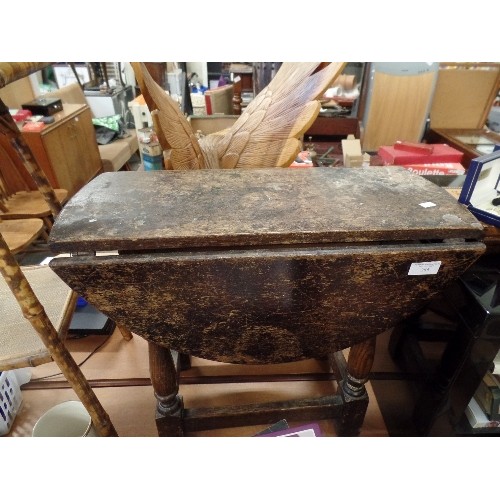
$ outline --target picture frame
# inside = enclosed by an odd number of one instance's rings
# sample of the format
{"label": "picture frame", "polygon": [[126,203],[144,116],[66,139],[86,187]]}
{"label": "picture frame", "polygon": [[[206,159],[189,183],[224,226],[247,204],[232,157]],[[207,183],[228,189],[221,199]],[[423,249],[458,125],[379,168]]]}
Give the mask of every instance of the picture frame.
{"label": "picture frame", "polygon": [[470,212],[474,214],[479,220],[500,228],[500,144],[496,144],[492,153],[478,157],[472,160],[468,170],[466,176],[459,198],[459,202],[467,206]]}

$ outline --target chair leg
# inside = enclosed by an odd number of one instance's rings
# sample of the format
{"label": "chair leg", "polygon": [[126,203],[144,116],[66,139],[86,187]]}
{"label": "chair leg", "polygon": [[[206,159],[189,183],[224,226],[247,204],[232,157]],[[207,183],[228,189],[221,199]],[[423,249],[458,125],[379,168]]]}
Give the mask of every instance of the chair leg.
{"label": "chair leg", "polygon": [[41,233],[40,236],[47,244],[49,240],[49,236],[45,228],[44,228]]}
{"label": "chair leg", "polygon": [[51,230],[53,225],[52,218],[50,217],[44,217],[43,219],[46,229],[50,231]]}
{"label": "chair leg", "polygon": [[125,340],[130,341],[133,337],[133,335],[131,331],[123,325],[121,324],[117,324],[117,327]]}

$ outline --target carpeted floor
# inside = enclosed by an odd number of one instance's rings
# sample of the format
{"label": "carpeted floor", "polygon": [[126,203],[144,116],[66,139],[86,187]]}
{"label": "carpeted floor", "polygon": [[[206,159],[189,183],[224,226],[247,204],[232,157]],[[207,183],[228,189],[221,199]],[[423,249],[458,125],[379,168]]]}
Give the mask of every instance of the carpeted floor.
{"label": "carpeted floor", "polygon": [[[87,379],[100,386],[95,388],[96,394],[112,420],[120,436],[136,437],[157,436],[154,417],[155,399],[149,382],[147,342],[136,335],[130,342],[124,340],[119,331],[115,330],[111,336],[95,335],[79,339],[68,340],[68,347],[81,368]],[[183,383],[182,378],[180,392],[187,407],[217,406],[228,404],[241,404],[306,397],[314,397],[330,394],[334,388],[334,381],[303,381],[202,384]],[[59,371],[55,363],[49,363],[32,369],[32,380],[27,387],[34,386],[39,388],[23,389],[23,403],[9,435],[13,437],[30,436],[35,423],[42,414],[57,403],[78,398],[72,390],[66,387],[65,379],[61,375],[55,376]],[[181,375],[186,381],[196,377],[242,374],[251,375],[294,373],[320,373],[328,370],[324,363],[313,360],[276,366],[243,367],[193,358],[191,368]],[[371,384],[367,384],[370,401],[361,436],[388,436],[388,432]],[[263,425],[198,432],[192,436],[252,436],[267,426]],[[335,436],[335,429],[332,421],[318,421],[323,436]],[[288,421],[290,426],[309,422]]]}

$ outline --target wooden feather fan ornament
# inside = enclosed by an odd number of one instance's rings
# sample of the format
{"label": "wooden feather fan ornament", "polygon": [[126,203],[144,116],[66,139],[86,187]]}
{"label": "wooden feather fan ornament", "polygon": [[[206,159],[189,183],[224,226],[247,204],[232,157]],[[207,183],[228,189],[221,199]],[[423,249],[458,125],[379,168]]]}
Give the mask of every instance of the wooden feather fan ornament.
{"label": "wooden feather fan ornament", "polygon": [[241,115],[231,127],[222,131],[210,134],[200,139],[195,136],[187,119],[181,112],[178,105],[151,77],[144,63],[132,63],[140,87],[150,110],[157,109],[155,124],[159,129],[163,144],[168,144],[170,151],[170,161],[172,169],[181,170],[197,169],[287,167],[293,162],[300,150],[301,145],[299,139],[314,121],[319,113],[321,106],[319,99],[330,85],[341,73],[347,63],[330,63],[306,62],[298,63],[284,62],[271,82],[249,104]]}

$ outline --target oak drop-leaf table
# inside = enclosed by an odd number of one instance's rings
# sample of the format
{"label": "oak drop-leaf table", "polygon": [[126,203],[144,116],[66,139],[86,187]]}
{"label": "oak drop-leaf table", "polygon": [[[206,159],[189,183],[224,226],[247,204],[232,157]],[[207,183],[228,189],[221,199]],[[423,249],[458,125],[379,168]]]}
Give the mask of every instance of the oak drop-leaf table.
{"label": "oak drop-leaf table", "polygon": [[[279,419],[300,420],[335,418],[339,435],[358,435],[369,400],[364,386],[372,366],[376,337],[419,309],[449,283],[459,277],[484,251],[482,227],[469,211],[438,186],[400,167],[364,168],[252,169],[103,173],[94,179],[70,199],[55,223],[50,236],[51,250],[72,255],[53,259],[50,266],[67,284],[102,312],[149,342],[150,374],[157,401],[156,417],[159,436],[177,436],[194,430],[273,423]],[[328,358],[340,381],[330,397],[219,408],[185,408],[179,390],[178,354],[237,364],[277,364],[313,358]],[[340,351],[350,347],[347,362]]]}

